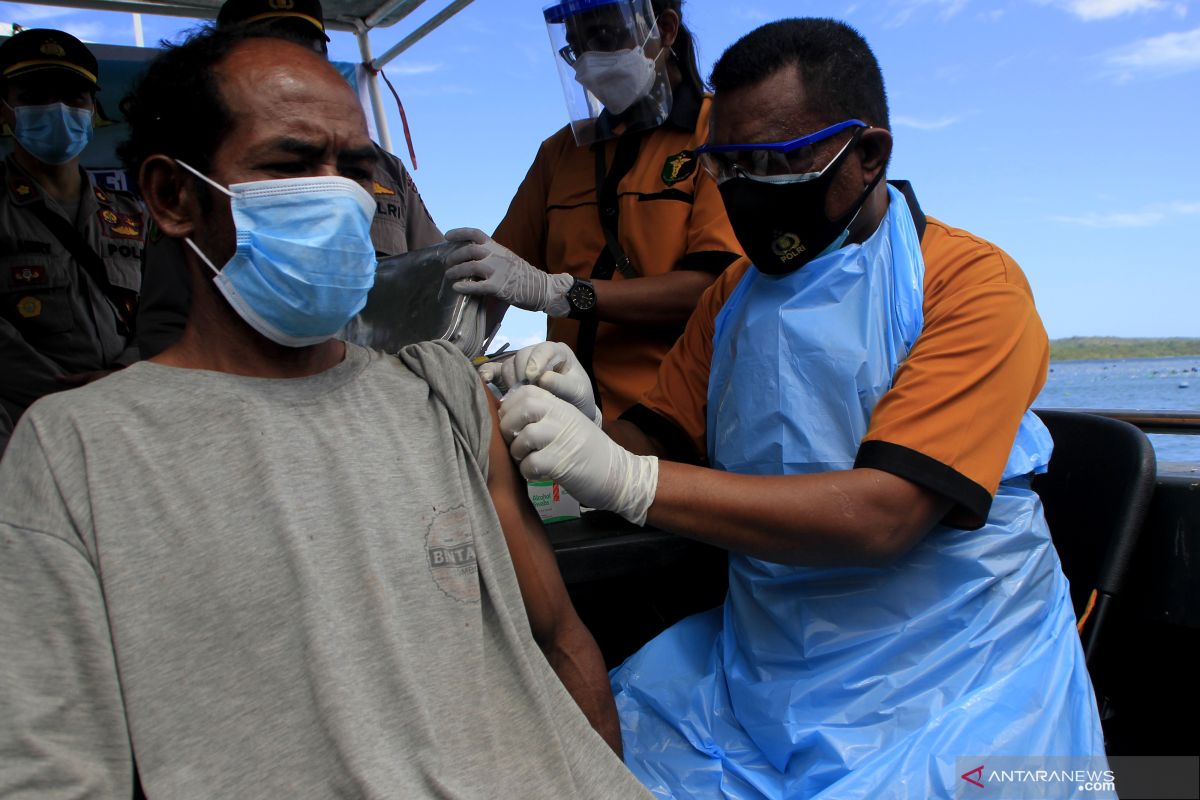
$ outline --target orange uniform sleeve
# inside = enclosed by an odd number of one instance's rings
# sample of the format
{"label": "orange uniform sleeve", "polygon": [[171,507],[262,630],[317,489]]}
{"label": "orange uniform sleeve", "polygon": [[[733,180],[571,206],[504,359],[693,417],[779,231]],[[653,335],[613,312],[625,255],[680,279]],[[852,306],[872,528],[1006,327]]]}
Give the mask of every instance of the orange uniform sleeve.
{"label": "orange uniform sleeve", "polygon": [[548,154],[547,149],[553,140],[547,140],[541,145],[535,158],[512,200],[504,217],[493,233],[492,238],[531,264],[543,270],[547,269],[546,259],[547,209],[550,181],[547,165]]}
{"label": "orange uniform sleeve", "polygon": [[668,459],[690,463],[705,463],[707,459],[706,433],[707,423],[707,390],[713,350],[713,336],[716,317],[748,269],[750,263],[744,259],[728,269],[703,293],[682,334],[660,365],[655,386],[644,395],[640,403],[627,410],[621,418],[634,423],[645,433],[663,443]]}
{"label": "orange uniform sleeve", "polygon": [[926,265],[924,327],[906,361],[898,368],[893,385],[876,406],[854,466],[886,470],[940,493],[956,503],[944,521],[968,529],[984,524],[1021,420],[1046,380],[1049,344],[1025,276],[1007,254],[987,242],[929,218],[922,248]]}

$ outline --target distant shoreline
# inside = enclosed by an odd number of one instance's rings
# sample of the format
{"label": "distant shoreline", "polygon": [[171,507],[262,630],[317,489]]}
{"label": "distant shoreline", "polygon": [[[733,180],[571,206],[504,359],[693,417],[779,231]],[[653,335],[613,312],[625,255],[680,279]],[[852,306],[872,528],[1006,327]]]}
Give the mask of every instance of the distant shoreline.
{"label": "distant shoreline", "polygon": [[1109,337],[1070,337],[1051,341],[1050,361],[1113,360],[1140,358],[1163,358],[1189,356],[1200,356],[1200,338],[1131,338]]}

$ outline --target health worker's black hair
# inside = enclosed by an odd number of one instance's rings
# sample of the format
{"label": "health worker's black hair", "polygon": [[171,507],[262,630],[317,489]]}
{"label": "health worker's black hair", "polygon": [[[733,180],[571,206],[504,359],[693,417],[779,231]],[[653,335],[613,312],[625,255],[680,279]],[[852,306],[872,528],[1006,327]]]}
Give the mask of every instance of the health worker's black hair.
{"label": "health worker's black hair", "polygon": [[655,14],[660,15],[668,9],[677,13],[681,19],[679,32],[672,48],[684,82],[690,85],[698,95],[704,92],[705,87],[698,64],[698,56],[695,37],[685,23],[682,10],[683,0],[652,0],[651,5]]}
{"label": "health worker's black hair", "polygon": [[882,74],[877,60],[864,38],[853,28],[837,20],[817,18],[792,18],[766,24],[749,33],[728,48],[714,66],[710,82],[718,94],[756,84],[783,68],[793,64],[799,67],[805,90],[813,109],[825,115],[829,125],[856,117],[873,126],[890,129],[888,107]]}

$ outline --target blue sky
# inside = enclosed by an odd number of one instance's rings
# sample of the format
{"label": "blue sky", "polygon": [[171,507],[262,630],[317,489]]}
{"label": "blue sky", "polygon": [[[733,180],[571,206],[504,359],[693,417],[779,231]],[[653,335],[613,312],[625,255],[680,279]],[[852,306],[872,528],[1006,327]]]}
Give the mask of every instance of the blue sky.
{"label": "blue sky", "polygon": [[[1200,3],[1192,0],[1019,0],[993,4],[967,0],[878,0],[860,3],[772,0],[689,0],[684,19],[697,34],[704,73],[730,43],[763,22],[794,15],[832,16],[847,21],[863,33],[880,59],[888,89],[896,145],[890,176],[912,179],[926,213],[991,240],[1009,252],[1026,271],[1051,338],[1079,335],[1200,336],[1200,246],[1200,160],[1192,140],[1200,126]],[[419,160],[415,179],[439,226],[495,228],[542,140],[566,122],[566,111],[540,10],[543,2],[477,0],[385,69],[405,103]],[[64,28],[88,40],[133,44],[130,16],[0,2],[0,22]],[[435,0],[396,28],[378,30],[371,38],[376,55],[381,53],[448,0]],[[517,343],[537,339],[545,328],[541,316],[512,312],[503,332]],[[147,43],[174,36],[190,23],[180,19],[143,17]],[[332,56],[357,61],[357,46],[349,34],[333,33]],[[394,149],[408,159],[394,106],[388,95]]]}

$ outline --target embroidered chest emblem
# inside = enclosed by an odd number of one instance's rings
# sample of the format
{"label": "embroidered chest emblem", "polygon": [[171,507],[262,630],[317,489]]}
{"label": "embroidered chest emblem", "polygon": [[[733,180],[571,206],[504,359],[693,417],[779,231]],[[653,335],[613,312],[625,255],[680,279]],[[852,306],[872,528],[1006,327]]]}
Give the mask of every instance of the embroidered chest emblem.
{"label": "embroidered chest emblem", "polygon": [[697,161],[695,154],[686,150],[670,156],[665,160],[661,177],[665,184],[671,185],[687,179],[695,172]]}

